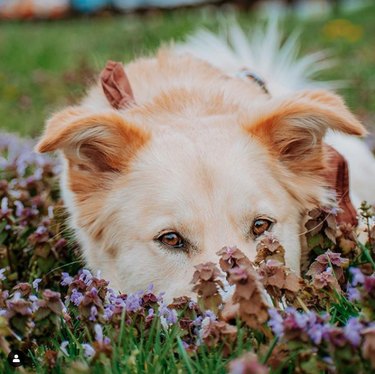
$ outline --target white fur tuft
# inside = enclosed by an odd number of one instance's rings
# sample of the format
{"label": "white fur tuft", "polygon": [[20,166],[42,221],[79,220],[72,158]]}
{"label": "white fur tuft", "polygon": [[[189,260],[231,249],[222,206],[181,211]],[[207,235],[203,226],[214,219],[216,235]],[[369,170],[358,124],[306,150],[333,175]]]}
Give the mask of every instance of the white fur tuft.
{"label": "white fur tuft", "polygon": [[322,51],[298,57],[299,50],[298,33],[294,32],[283,42],[283,34],[280,29],[278,19],[274,18],[268,20],[266,27],[257,26],[247,35],[241,27],[234,21],[222,29],[221,34],[215,34],[207,30],[202,29],[187,38],[186,42],[175,46],[175,50],[179,53],[189,53],[210,63],[231,75],[235,75],[243,69],[247,70],[257,75],[265,82],[269,92],[274,96],[283,95],[303,89],[324,88],[330,89],[339,87],[341,82],[321,82],[312,80],[319,72],[333,66],[335,62],[327,57],[327,53]]}

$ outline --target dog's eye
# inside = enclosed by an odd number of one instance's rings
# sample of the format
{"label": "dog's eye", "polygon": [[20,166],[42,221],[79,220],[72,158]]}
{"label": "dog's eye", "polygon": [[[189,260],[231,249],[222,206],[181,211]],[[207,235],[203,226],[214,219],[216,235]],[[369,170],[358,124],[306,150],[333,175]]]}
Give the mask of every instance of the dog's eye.
{"label": "dog's eye", "polygon": [[251,229],[254,236],[257,237],[261,235],[270,228],[273,222],[270,220],[262,218],[259,218],[254,221]]}
{"label": "dog's eye", "polygon": [[169,232],[161,235],[157,238],[158,241],[167,246],[175,248],[180,248],[184,247],[185,243],[184,239],[177,233],[175,232]]}

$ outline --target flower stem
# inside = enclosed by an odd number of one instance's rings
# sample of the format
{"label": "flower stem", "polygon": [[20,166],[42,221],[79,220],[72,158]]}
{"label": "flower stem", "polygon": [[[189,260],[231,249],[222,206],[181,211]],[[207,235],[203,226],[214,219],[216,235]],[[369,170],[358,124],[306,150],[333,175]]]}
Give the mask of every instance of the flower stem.
{"label": "flower stem", "polygon": [[262,364],[266,364],[272,353],[275,347],[278,342],[279,337],[275,337],[270,346],[268,350],[265,355],[261,361]]}

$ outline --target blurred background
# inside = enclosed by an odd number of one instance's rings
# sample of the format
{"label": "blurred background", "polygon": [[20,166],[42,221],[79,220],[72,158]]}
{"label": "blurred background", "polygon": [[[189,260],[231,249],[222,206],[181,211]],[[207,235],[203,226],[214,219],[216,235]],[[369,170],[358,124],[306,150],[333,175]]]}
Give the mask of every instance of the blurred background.
{"label": "blurred background", "polygon": [[344,80],[347,86],[340,91],[350,107],[369,129],[375,130],[375,2],[363,0],[276,0],[269,1],[243,0],[232,1],[213,0],[0,0],[0,131],[16,132],[24,136],[37,136],[41,131],[46,117],[63,106],[77,102],[108,60],[128,61],[137,56],[152,53],[161,43],[182,38],[200,27],[217,30],[222,19],[235,16],[245,29],[276,13],[284,19],[282,23],[286,35],[298,28],[301,32],[301,54],[325,49],[336,58],[336,67],[320,75],[317,79],[330,80]]}

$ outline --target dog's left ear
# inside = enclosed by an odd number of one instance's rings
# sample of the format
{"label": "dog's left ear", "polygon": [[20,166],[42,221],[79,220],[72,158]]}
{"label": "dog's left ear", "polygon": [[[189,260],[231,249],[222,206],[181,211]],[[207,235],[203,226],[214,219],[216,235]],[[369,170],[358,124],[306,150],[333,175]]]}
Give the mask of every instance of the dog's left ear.
{"label": "dog's left ear", "polygon": [[250,125],[246,125],[246,130],[264,144],[268,146],[271,153],[291,170],[297,173],[315,173],[321,171],[323,167],[323,138],[327,130],[330,129],[353,135],[362,136],[366,134],[366,130],[362,125],[347,108],[340,97],[327,91],[304,91],[282,100],[274,100],[270,111],[270,101],[264,108],[260,109],[261,114],[258,113],[258,118]]}

